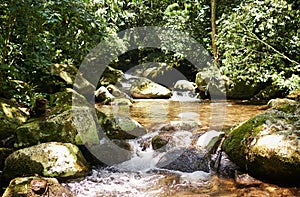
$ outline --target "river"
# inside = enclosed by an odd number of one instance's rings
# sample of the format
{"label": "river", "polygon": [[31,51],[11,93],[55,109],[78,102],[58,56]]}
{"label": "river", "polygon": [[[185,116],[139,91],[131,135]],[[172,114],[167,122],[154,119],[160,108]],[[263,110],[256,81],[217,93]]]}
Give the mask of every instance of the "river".
{"label": "river", "polygon": [[[90,174],[83,179],[77,180],[73,180],[63,184],[75,194],[80,197],[86,196],[93,197],[107,196],[134,197],[150,197],[155,196],[159,197],[170,196],[296,196],[300,195],[299,188],[291,187],[283,187],[263,182],[257,186],[253,187],[239,187],[232,178],[221,178],[212,172],[197,171],[189,173],[177,171],[158,169],[155,165],[159,154],[154,151],[150,148],[142,152],[137,139],[128,141],[133,151],[132,157],[129,161],[109,167],[100,167],[94,166]],[[229,128],[248,119],[253,116],[264,111],[263,107],[260,105],[247,104],[246,102],[220,101],[215,102],[203,101],[182,102],[169,100],[137,100],[132,107],[115,108],[116,113],[126,113],[146,128],[150,132],[141,138],[148,138],[155,135],[160,125],[172,122],[188,121],[192,120],[197,122],[199,126],[193,131],[193,135],[189,135],[183,131],[178,135],[179,143],[184,144],[192,143],[192,136],[197,133],[201,134],[211,130],[221,130],[228,132]],[[110,108],[114,106],[99,106],[98,107]]]}

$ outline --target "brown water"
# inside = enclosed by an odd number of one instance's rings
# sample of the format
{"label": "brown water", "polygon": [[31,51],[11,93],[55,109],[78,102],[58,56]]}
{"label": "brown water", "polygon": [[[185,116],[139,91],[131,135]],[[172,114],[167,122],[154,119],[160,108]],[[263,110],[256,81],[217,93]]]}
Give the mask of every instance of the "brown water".
{"label": "brown water", "polygon": [[[293,187],[280,187],[276,185],[262,182],[254,186],[243,186],[237,185],[233,179],[218,178],[217,175],[207,173],[199,171],[194,173],[185,173],[174,171],[144,170],[138,170],[134,168],[128,168],[132,163],[126,165],[126,170],[122,170],[117,165],[110,168],[95,168],[91,175],[82,180],[64,184],[79,196],[128,196],[132,197],[147,196],[155,196],[159,197],[172,196],[241,196],[300,196],[300,189]],[[178,102],[167,100],[146,100],[142,101],[136,101],[131,108],[116,106],[97,106],[100,108],[111,108],[116,113],[130,114],[131,117],[139,122],[151,132],[158,128],[159,125],[169,123],[173,121],[181,121],[198,120],[200,125],[196,132],[202,133],[209,130],[222,130],[227,132],[229,128],[246,120],[255,115],[263,112],[265,107],[258,105],[246,105],[240,102],[239,103],[230,101],[210,103],[211,102]],[[154,156],[147,153],[143,153],[145,158]],[[133,159],[133,165],[137,164],[142,161]]]}

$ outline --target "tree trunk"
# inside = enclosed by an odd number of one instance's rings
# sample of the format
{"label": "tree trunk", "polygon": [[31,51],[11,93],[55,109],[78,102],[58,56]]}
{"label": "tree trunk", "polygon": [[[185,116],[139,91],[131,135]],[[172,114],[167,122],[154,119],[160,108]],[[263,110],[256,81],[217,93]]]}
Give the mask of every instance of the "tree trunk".
{"label": "tree trunk", "polygon": [[212,42],[212,46],[214,59],[214,63],[218,66],[218,54],[216,42],[216,1],[218,0],[211,0],[211,24],[212,32],[211,36]]}

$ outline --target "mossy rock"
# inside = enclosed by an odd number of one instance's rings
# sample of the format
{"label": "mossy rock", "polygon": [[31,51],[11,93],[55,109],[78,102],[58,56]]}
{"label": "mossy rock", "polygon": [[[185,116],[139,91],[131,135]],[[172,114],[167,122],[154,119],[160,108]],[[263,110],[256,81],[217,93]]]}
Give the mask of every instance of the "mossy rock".
{"label": "mossy rock", "polygon": [[74,65],[66,64],[52,64],[50,68],[51,73],[55,75],[60,77],[66,84],[71,85],[74,83],[76,75],[78,71],[78,70]]}
{"label": "mossy rock", "polygon": [[9,101],[5,99],[0,98],[0,139],[2,142],[1,146],[5,146],[5,143],[2,141],[6,141],[7,139],[14,138],[17,127],[21,125],[28,120],[28,115],[24,112],[16,105]]}
{"label": "mossy rock", "polygon": [[298,101],[299,103],[300,99],[300,89],[299,89],[292,91],[287,97],[288,99],[292,99]]}
{"label": "mossy rock", "polygon": [[224,141],[223,148],[230,158],[231,160],[254,176],[259,178],[277,182],[293,182],[297,181],[300,175],[300,145],[298,142],[300,138],[300,104],[286,104],[275,109],[271,109],[250,119],[232,130],[226,140]]}
{"label": "mossy rock", "polygon": [[5,166],[3,172],[3,176],[5,180],[10,180],[16,177],[23,176],[33,175],[38,174],[47,177],[52,177],[64,179],[82,177],[86,175],[89,170],[89,167],[85,159],[80,151],[77,146],[69,143],[49,142],[27,148],[21,149],[9,155],[5,161]]}
{"label": "mossy rock", "polygon": [[105,110],[97,111],[98,120],[103,131],[107,136],[108,138],[113,139],[117,139],[121,140],[128,139],[133,139],[143,135],[147,133],[146,129],[142,126],[136,121],[129,117],[124,114],[114,114],[112,110],[113,109],[107,109]]}
{"label": "mossy rock", "polygon": [[172,137],[170,135],[166,135],[160,134],[155,136],[151,139],[151,141],[152,149],[154,150],[158,150],[165,151],[166,149],[165,147],[169,142]]}
{"label": "mossy rock", "polygon": [[107,86],[111,84],[113,84],[113,85],[120,81],[124,77],[124,73],[120,70],[113,68],[109,66],[107,66],[102,75],[99,82],[100,86],[99,87],[102,85],[103,86]]}
{"label": "mossy rock", "polygon": [[295,102],[295,101],[290,99],[284,98],[279,98],[275,99],[272,99],[267,103],[268,107],[273,108],[278,108],[282,106],[282,105],[289,104],[294,104]]}
{"label": "mossy rock", "polygon": [[35,197],[56,197],[60,196],[71,197],[73,196],[71,192],[60,184],[57,179],[53,178],[35,177],[25,177],[21,178],[19,177],[12,180],[9,185],[5,191],[3,195],[3,197],[23,197],[21,196],[28,197],[26,196]]}

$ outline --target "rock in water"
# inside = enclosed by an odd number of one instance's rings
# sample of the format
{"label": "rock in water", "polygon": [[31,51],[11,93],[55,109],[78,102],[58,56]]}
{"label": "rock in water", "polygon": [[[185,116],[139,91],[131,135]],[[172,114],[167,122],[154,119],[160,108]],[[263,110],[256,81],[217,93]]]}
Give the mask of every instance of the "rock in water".
{"label": "rock in water", "polygon": [[138,78],[132,85],[130,91],[133,98],[143,99],[156,98],[170,98],[172,93],[169,89],[150,80],[146,78]]}
{"label": "rock in water", "polygon": [[168,152],[159,160],[156,166],[160,168],[162,168],[172,170],[176,170],[184,172],[189,172],[200,171],[209,172],[209,154],[207,154],[207,152],[195,149],[195,148],[179,148]]}
{"label": "rock in water", "polygon": [[89,169],[87,162],[80,151],[77,146],[67,143],[50,142],[41,144],[27,148],[21,149],[13,153],[5,160],[5,164],[3,172],[3,177],[7,180],[20,176],[37,174],[45,176],[61,178],[73,178],[85,176]]}
{"label": "rock in water", "polygon": [[231,131],[227,139],[224,140],[223,148],[233,162],[240,166],[243,169],[248,171],[250,175],[260,178],[277,182],[291,182],[295,184],[298,184],[300,173],[300,145],[299,141],[300,137],[300,104],[287,104],[277,108],[268,110],[264,113],[256,116],[245,122]]}

